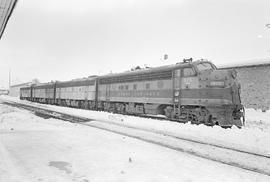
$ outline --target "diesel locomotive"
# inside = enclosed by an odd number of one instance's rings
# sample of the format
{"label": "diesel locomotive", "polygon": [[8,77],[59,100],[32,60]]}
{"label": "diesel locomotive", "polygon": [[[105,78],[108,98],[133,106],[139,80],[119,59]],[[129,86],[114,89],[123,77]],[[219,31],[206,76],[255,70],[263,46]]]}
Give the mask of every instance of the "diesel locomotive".
{"label": "diesel locomotive", "polygon": [[236,76],[236,71],[232,70],[219,70],[212,62],[205,60],[199,60],[195,61],[189,60],[184,60],[183,62],[175,64],[153,68],[140,69],[126,72],[99,76],[92,76],[87,78],[61,82],[57,81],[48,83],[33,85],[26,87],[20,89],[20,98],[35,102],[95,110],[100,110],[124,114],[143,115],[162,115],[171,120],[182,122],[190,122],[195,124],[218,125],[225,127],[229,127],[233,125],[240,127],[244,124],[244,108],[241,103],[240,94],[240,85],[237,81]]}

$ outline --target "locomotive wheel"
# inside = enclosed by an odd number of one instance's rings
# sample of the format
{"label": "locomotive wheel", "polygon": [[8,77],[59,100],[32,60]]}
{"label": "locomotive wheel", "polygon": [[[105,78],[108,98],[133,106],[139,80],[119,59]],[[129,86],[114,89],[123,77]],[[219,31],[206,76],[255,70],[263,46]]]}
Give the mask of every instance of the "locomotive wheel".
{"label": "locomotive wheel", "polygon": [[186,122],[191,121],[192,124],[210,124],[212,123],[211,119],[210,115],[211,116],[209,112],[204,108],[190,108],[188,109],[183,109],[181,113],[181,116],[185,118]]}
{"label": "locomotive wheel", "polygon": [[181,108],[180,110],[180,114],[179,119],[186,123],[187,122],[192,120],[192,116],[190,114],[190,110],[185,108]]}

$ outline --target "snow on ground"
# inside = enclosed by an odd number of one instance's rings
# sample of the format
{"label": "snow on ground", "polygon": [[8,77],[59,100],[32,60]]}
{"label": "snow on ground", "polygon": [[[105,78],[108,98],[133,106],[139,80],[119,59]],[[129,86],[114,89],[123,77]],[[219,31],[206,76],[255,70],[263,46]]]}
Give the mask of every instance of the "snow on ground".
{"label": "snow on ground", "polygon": [[183,138],[191,139],[195,140],[227,147],[234,148],[242,150],[256,153],[270,156],[270,111],[265,112],[257,111],[253,109],[246,109],[246,126],[241,129],[234,127],[230,129],[224,129],[218,126],[211,127],[203,125],[195,125],[178,123],[174,122],[135,117],[109,113],[105,112],[91,111],[86,110],[63,107],[33,103],[26,101],[22,101],[17,98],[2,96],[1,99],[11,100],[24,103],[31,104],[45,108],[54,110],[70,114],[87,117],[97,120],[101,120],[109,122],[113,122],[118,124],[130,126],[156,131],[160,133],[164,133]]}
{"label": "snow on ground", "polygon": [[41,181],[46,182],[83,182],[102,181],[106,182],[110,181],[149,181],[153,182],[164,181],[190,182],[243,181],[251,182],[258,181],[270,181],[269,175],[267,176],[204,159],[187,154],[144,142],[117,134],[85,126],[53,119],[46,119],[40,118],[26,111],[0,104],[0,182],[37,182]]}
{"label": "snow on ground", "polygon": [[263,112],[260,110],[250,109],[246,109],[246,118],[247,116],[246,128],[252,129],[256,129],[270,133],[270,110],[265,111],[267,112]]}

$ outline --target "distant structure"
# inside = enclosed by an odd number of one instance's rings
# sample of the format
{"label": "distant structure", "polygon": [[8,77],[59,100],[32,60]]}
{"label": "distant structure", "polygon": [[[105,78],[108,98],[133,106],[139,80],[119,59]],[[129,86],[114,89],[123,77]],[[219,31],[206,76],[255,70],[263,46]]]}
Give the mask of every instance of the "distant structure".
{"label": "distant structure", "polygon": [[264,111],[270,109],[270,59],[263,59],[259,60],[254,60],[248,63],[240,64],[230,65],[219,67],[221,69],[235,69],[237,72],[237,78],[239,81],[241,85],[241,96],[242,102],[246,108],[251,108],[260,109]]}
{"label": "distant structure", "polygon": [[13,85],[10,86],[9,95],[10,96],[15,97],[19,97],[20,95],[20,88],[24,87],[29,86],[33,83],[31,82],[28,82],[24,83]]}
{"label": "distant structure", "polygon": [[0,40],[3,34],[8,21],[16,5],[17,1],[18,0],[0,0]]}
{"label": "distant structure", "polygon": [[5,89],[0,89],[0,95],[8,95],[9,94],[9,90]]}
{"label": "distant structure", "polygon": [[30,85],[39,83],[38,79],[34,79],[30,82],[28,82],[12,85],[10,87],[9,92],[9,96],[15,97],[19,97],[20,95],[20,88],[28,86],[32,86]]}

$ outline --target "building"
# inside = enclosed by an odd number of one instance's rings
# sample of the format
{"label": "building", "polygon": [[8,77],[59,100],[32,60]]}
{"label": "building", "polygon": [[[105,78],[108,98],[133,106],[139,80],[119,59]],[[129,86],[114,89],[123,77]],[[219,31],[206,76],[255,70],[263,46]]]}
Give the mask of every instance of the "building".
{"label": "building", "polygon": [[6,89],[0,89],[0,95],[8,95],[9,93],[10,92]]}
{"label": "building", "polygon": [[235,69],[237,72],[237,78],[241,85],[241,98],[243,105],[247,108],[252,108],[264,110],[269,110],[270,108],[270,59],[266,59],[262,60],[258,60],[252,61],[254,63],[247,63],[240,65],[229,65],[221,67],[219,68],[224,69]]}
{"label": "building", "polygon": [[28,83],[23,83],[10,86],[9,95],[9,96],[18,97],[20,96],[20,88],[24,87],[29,86],[33,83],[31,82],[26,82]]}

